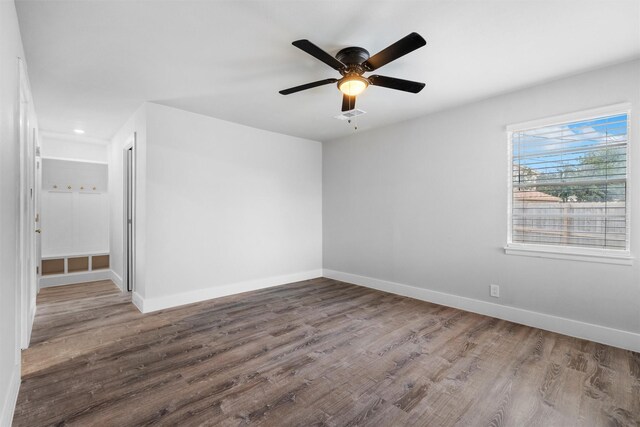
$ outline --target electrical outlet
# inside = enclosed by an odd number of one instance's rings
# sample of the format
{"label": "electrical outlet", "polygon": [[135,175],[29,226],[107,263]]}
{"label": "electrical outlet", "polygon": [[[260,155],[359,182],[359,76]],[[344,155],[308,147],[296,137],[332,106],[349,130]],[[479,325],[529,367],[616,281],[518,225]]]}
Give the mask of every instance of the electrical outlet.
{"label": "electrical outlet", "polygon": [[499,298],[499,286],[494,284],[491,284],[490,287],[490,293],[491,297]]}

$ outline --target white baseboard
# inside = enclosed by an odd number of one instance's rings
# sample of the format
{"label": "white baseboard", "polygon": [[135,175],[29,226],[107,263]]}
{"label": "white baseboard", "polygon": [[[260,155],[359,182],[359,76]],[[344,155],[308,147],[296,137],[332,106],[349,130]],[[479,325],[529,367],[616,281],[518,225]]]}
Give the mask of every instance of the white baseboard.
{"label": "white baseboard", "polygon": [[40,277],[39,282],[39,288],[44,288],[54,286],[66,285],[87,282],[112,279],[111,270],[106,269],[102,270],[54,275]]}
{"label": "white baseboard", "polygon": [[111,270],[110,271],[110,279],[120,288],[121,292],[122,292],[126,291],[123,289],[123,282],[121,276],[118,275],[115,271]]}
{"label": "white baseboard", "polygon": [[241,282],[175,294],[160,297],[148,298],[143,298],[135,292],[133,293],[132,300],[134,304],[142,313],[147,313],[173,307],[221,297],[265,288],[316,278],[322,276],[322,269],[296,273],[288,275],[278,276],[255,280]]}
{"label": "white baseboard", "polygon": [[145,313],[144,308],[144,299],[137,292],[133,291],[132,294],[132,302],[141,313]]}
{"label": "white baseboard", "polygon": [[23,348],[28,348],[30,344],[30,340],[32,332],[34,322],[36,313],[37,311],[37,305],[34,305],[30,310],[29,317],[29,321],[27,327],[27,339],[26,346]]}
{"label": "white baseboard", "polygon": [[20,384],[20,364],[15,364],[13,370],[7,389],[5,400],[3,404],[0,416],[0,426],[11,426],[17,400]]}
{"label": "white baseboard", "polygon": [[323,276],[329,278],[370,288],[446,306],[452,307],[517,323],[575,337],[630,350],[640,353],[640,334],[628,331],[620,330],[570,319],[513,307],[426,289],[417,287],[333,270],[323,269]]}

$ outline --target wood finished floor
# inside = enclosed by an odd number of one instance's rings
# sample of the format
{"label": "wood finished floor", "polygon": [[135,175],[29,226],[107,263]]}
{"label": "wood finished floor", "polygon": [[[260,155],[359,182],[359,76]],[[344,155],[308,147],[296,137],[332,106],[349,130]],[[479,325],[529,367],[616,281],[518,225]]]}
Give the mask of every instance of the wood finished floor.
{"label": "wood finished floor", "polygon": [[23,376],[13,426],[77,425],[81,426],[212,425],[447,426],[454,425],[469,426],[637,426],[640,422],[640,354],[495,319],[326,279],[315,279],[142,315],[110,281],[43,289],[40,293],[31,347],[23,353]]}

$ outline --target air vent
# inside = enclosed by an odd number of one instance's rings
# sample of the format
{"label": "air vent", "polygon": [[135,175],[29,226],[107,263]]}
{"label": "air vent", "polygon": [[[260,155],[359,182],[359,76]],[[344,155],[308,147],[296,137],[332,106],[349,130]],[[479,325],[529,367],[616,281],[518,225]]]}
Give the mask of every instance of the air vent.
{"label": "air vent", "polygon": [[362,110],[358,109],[354,109],[352,110],[346,111],[341,114],[337,116],[335,116],[336,119],[343,120],[348,120],[361,115],[366,114],[366,112]]}

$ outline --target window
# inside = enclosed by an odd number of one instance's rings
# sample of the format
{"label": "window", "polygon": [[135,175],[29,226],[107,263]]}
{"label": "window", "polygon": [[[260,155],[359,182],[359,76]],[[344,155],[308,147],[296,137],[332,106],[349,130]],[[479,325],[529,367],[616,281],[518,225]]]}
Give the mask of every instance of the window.
{"label": "window", "polygon": [[509,127],[511,157],[510,228],[508,249],[516,247],[527,250],[541,249],[548,252],[571,253],[590,255],[628,256],[629,244],[627,201],[627,183],[628,111],[619,111],[606,114],[574,116],[571,121],[538,122],[533,125]]}

